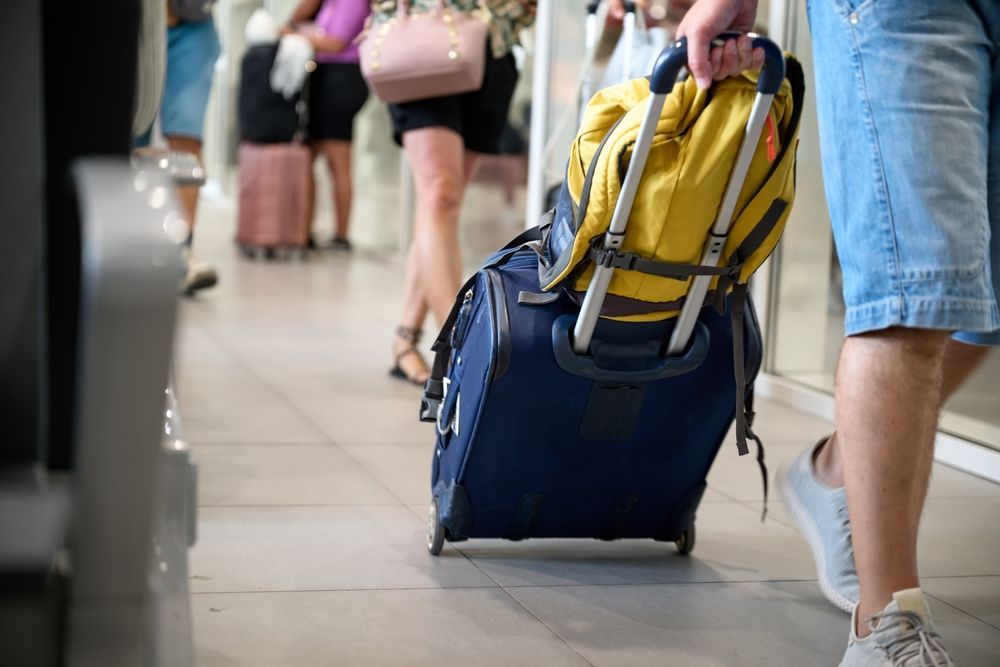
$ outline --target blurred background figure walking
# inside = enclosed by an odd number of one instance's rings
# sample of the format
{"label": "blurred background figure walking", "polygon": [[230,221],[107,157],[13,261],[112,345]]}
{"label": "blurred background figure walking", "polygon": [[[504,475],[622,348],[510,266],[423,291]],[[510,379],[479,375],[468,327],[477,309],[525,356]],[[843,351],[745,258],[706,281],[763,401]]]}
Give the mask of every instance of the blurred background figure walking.
{"label": "blurred background figure walking", "polygon": [[314,155],[321,155],[331,175],[334,218],[334,234],[329,246],[336,250],[349,251],[351,247],[348,237],[353,194],[351,159],[354,119],[368,98],[368,87],[361,75],[356,38],[362,31],[370,12],[369,0],[301,0],[284,31],[297,33],[308,39],[315,51],[316,68],[308,82],[309,139]]}
{"label": "blurred background figure walking", "polygon": [[[200,161],[201,155],[205,116],[212,84],[215,63],[220,53],[220,44],[212,16],[212,6],[216,0],[165,0],[167,26],[166,71],[159,117],[160,131],[171,151],[192,154]],[[191,228],[186,260],[187,268],[182,287],[183,292],[188,295],[218,284],[218,275],[215,268],[198,260],[193,251],[193,238],[197,214],[199,189],[197,185],[178,186],[177,192],[182,211]],[[137,147],[150,145],[153,127],[149,127],[136,141]]]}

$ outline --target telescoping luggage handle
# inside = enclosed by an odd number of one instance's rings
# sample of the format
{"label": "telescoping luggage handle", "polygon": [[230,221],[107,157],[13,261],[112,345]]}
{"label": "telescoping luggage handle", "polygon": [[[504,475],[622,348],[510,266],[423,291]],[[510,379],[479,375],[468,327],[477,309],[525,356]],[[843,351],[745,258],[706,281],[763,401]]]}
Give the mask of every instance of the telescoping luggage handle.
{"label": "telescoping luggage handle", "polygon": [[[597,1],[588,3],[585,25],[585,54],[593,54],[596,45],[598,30],[598,12],[601,3]],[[593,94],[594,82],[593,67],[588,64],[584,68],[583,78],[580,84],[580,98],[582,102],[579,109],[578,115],[582,118],[583,113],[586,103]]]}
{"label": "telescoping luggage handle", "polygon": [[[717,266],[726,242],[735,207],[772,102],[785,77],[785,63],[781,50],[769,39],[750,33],[754,48],[764,49],[765,61],[758,80],[757,92],[745,130],[744,137],[729,179],[722,202],[700,262],[704,266]],[[687,39],[683,37],[662,52],[654,66],[650,81],[651,96],[634,146],[632,155],[603,246],[604,250],[615,251],[622,246],[627,223],[665,100],[687,60]],[[598,264],[588,287],[573,334],[573,348],[578,355],[587,353],[608,290],[613,268]],[[668,355],[681,354],[686,347],[704,302],[712,275],[694,276],[668,345]],[[742,33],[728,32],[719,36],[716,41],[739,38]]]}

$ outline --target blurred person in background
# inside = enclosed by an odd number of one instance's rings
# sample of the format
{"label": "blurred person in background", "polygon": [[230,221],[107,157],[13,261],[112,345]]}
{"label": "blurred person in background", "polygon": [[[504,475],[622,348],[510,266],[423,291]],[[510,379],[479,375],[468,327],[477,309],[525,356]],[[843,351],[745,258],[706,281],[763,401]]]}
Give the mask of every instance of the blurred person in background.
{"label": "blurred person in background", "polygon": [[[439,326],[446,320],[462,281],[462,264],[458,240],[458,219],[466,187],[473,177],[480,155],[499,153],[499,141],[505,125],[518,74],[511,49],[518,42],[520,31],[534,23],[537,0],[483,0],[492,16],[484,81],[480,89],[466,93],[390,105],[396,143],[401,145],[412,170],[416,199],[413,238],[406,262],[403,312],[392,344],[393,366],[390,372],[393,377],[422,386],[430,375],[427,363],[416,349],[427,313],[431,310]],[[397,0],[373,0],[375,25],[392,17],[397,13]],[[456,12],[472,13],[480,6],[479,0],[444,0],[445,6]],[[410,7],[413,14],[434,11],[438,0],[411,0]]]}
{"label": "blurred person in background", "polygon": [[[166,72],[159,112],[160,130],[171,151],[194,154],[200,161],[205,115],[212,84],[214,65],[220,53],[220,43],[210,11],[215,0],[166,0]],[[187,253],[187,269],[181,290],[188,295],[217,284],[218,276],[215,268],[198,260],[191,249],[196,218],[199,190],[198,186],[177,186],[177,192],[181,209],[191,228]],[[148,145],[151,137],[151,128],[135,141],[138,146]]]}
{"label": "blurred person in background", "polygon": [[315,50],[317,69],[310,75],[307,94],[309,109],[309,140],[315,155],[322,154],[329,170],[333,187],[334,235],[330,245],[335,250],[349,251],[351,247],[348,237],[353,195],[351,156],[354,119],[368,98],[368,87],[361,74],[356,38],[362,31],[370,12],[369,0],[300,0],[283,32],[300,34],[309,40]]}

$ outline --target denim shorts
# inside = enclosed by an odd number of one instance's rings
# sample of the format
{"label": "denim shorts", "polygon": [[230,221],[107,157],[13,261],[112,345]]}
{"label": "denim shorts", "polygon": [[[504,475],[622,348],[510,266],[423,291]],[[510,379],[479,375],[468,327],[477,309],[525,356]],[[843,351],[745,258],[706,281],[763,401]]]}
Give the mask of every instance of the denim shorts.
{"label": "denim shorts", "polygon": [[181,23],[168,29],[167,68],[160,118],[161,131],[164,136],[186,137],[200,140],[203,135],[204,121],[213,79],[214,65],[220,54],[220,42],[212,20],[192,23]]}
{"label": "denim shorts", "polygon": [[993,0],[807,0],[812,36],[822,159],[827,200],[844,277],[845,327],[847,336],[898,326],[956,331],[959,339],[973,344],[1000,345],[1000,67],[1000,3]]}

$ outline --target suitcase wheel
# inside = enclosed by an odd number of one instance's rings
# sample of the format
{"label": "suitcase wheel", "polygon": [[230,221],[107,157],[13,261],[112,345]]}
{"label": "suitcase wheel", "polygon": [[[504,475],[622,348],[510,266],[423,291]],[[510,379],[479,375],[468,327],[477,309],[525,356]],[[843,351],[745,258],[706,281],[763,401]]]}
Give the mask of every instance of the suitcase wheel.
{"label": "suitcase wheel", "polygon": [[675,541],[675,546],[680,554],[686,555],[691,553],[695,544],[695,527],[692,523]]}
{"label": "suitcase wheel", "polygon": [[428,515],[427,534],[427,544],[429,552],[434,556],[438,556],[442,550],[446,534],[446,528],[440,523],[437,497],[435,497],[430,504]]}

